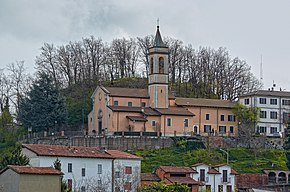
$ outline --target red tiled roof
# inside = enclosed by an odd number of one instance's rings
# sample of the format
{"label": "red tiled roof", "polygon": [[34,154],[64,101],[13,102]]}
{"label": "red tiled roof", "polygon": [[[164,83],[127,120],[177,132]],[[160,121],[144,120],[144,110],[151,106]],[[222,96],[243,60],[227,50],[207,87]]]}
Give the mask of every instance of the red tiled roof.
{"label": "red tiled roof", "polygon": [[141,181],[153,181],[158,182],[162,180],[155,174],[153,173],[141,173]]}
{"label": "red tiled roof", "polygon": [[231,170],[231,174],[236,175],[238,175],[238,172],[236,170],[232,169]]}
{"label": "red tiled roof", "polygon": [[115,159],[112,156],[94,147],[90,147],[70,146],[51,145],[33,144],[22,144],[23,147],[28,149],[40,156],[57,156],[62,157],[60,156],[67,157],[73,157],[92,158],[100,158]]}
{"label": "red tiled roof", "polygon": [[0,171],[0,174],[7,170],[8,168],[16,172],[16,173],[23,174],[29,174],[46,175],[60,175],[64,174],[60,171],[51,167],[38,167],[24,166],[8,165],[4,170]]}
{"label": "red tiled roof", "polygon": [[190,166],[192,167],[196,167],[201,165],[205,165],[208,166],[206,164],[202,163],[197,163]]}
{"label": "red tiled roof", "polygon": [[132,121],[146,122],[147,120],[147,119],[141,116],[127,116],[125,117]]}
{"label": "red tiled roof", "polygon": [[236,103],[228,100],[211,99],[197,98],[176,98],[175,103],[176,105],[181,106],[189,106],[206,107],[210,107],[227,108],[233,108]]}
{"label": "red tiled roof", "polygon": [[[149,96],[148,89],[144,89],[130,88],[110,87],[102,87],[103,90],[111,96],[121,97],[138,98],[149,98]],[[170,92],[168,96],[170,98],[168,99],[175,98]]]}
{"label": "red tiled roof", "polygon": [[211,167],[217,167],[228,166],[230,165],[224,164],[218,164]]}
{"label": "red tiled roof", "polygon": [[208,174],[222,174],[220,173],[215,169],[211,168],[213,169],[209,169]]}
{"label": "red tiled roof", "polygon": [[164,115],[173,115],[188,116],[193,116],[195,115],[186,109],[182,107],[170,107],[168,108],[156,108],[155,110],[161,114]]}
{"label": "red tiled roof", "polygon": [[124,159],[142,159],[141,157],[128,153],[116,150],[106,150],[106,153],[115,158]]}
{"label": "red tiled roof", "polygon": [[166,177],[166,179],[172,183],[176,183],[175,182],[183,184],[198,185],[201,183],[197,181],[196,181],[193,179],[189,177]]}
{"label": "red tiled roof", "polygon": [[125,112],[142,112],[141,109],[143,108],[139,107],[135,107],[123,106],[108,106],[112,111]]}
{"label": "red tiled roof", "polygon": [[196,171],[190,168],[191,167],[181,166],[160,166],[158,167],[164,171],[164,172],[169,173],[195,173]]}

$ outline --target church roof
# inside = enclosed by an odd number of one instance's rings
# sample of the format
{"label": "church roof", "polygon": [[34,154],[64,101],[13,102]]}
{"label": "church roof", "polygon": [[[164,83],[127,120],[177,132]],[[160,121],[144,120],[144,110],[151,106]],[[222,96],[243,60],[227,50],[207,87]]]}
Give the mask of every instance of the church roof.
{"label": "church roof", "polygon": [[143,122],[149,121],[147,119],[141,116],[127,116],[125,117],[132,121]]}
{"label": "church roof", "polygon": [[[138,98],[145,98],[149,99],[148,89],[129,88],[114,87],[102,87],[102,88],[105,92],[111,96],[121,97]],[[170,92],[168,95],[169,99],[171,99],[175,98]]]}
{"label": "church roof", "polygon": [[166,47],[166,46],[163,42],[159,29],[159,26],[157,26],[157,29],[154,41],[154,47]]}
{"label": "church roof", "polygon": [[189,106],[206,107],[210,107],[227,108],[233,108],[236,103],[228,100],[211,99],[197,98],[176,98],[175,103],[176,105],[181,106]]}
{"label": "church roof", "polygon": [[169,115],[184,116],[195,116],[195,115],[186,109],[182,107],[170,107],[168,108],[156,108],[155,110],[161,114],[164,115]]}

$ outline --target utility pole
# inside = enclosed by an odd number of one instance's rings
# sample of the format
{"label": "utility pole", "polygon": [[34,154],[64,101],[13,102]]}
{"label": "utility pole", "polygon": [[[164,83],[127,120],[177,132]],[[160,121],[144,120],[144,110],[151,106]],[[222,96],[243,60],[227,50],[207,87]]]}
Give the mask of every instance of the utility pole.
{"label": "utility pole", "polygon": [[221,151],[225,153],[226,153],[227,157],[227,165],[229,165],[229,153],[226,151],[222,149],[218,149]]}

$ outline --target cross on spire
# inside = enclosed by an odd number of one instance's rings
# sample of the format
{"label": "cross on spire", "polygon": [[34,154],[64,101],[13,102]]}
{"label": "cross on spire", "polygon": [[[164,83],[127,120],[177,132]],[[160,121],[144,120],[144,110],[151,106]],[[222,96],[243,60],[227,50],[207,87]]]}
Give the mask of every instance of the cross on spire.
{"label": "cross on spire", "polygon": [[157,26],[159,29],[159,18],[157,18]]}

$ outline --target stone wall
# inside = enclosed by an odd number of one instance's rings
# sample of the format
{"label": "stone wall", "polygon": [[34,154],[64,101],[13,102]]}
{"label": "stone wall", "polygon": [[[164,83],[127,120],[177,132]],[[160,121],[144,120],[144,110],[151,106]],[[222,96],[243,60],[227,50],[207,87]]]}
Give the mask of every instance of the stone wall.
{"label": "stone wall", "polygon": [[60,145],[66,145],[79,146],[96,147],[108,149],[124,150],[143,149],[155,149],[171,147],[173,146],[174,142],[171,138],[167,137],[140,137],[118,136],[111,136],[101,137],[93,136],[95,137],[85,136],[76,136],[72,137],[45,137],[29,139],[24,142],[27,143],[39,144]]}

